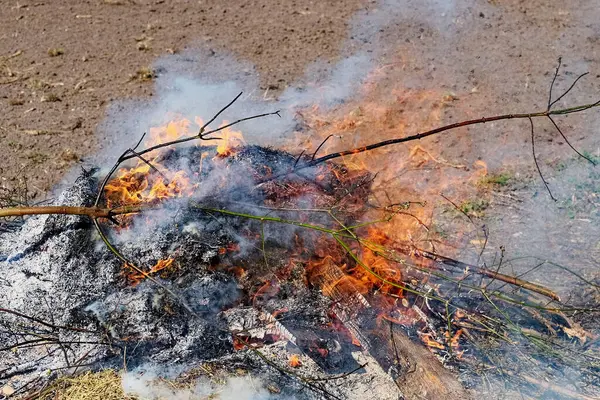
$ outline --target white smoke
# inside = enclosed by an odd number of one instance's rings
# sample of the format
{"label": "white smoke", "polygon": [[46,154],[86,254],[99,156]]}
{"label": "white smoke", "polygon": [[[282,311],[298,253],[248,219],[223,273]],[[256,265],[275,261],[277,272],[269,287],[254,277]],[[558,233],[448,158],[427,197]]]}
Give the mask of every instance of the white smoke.
{"label": "white smoke", "polygon": [[[493,52],[477,48],[489,32],[499,31],[484,17],[504,10],[489,4],[478,5],[477,11],[462,12],[475,3],[439,0],[421,1],[380,0],[369,4],[353,21],[343,59],[332,68],[318,62],[308,68],[303,83],[285,89],[275,100],[258,89],[258,80],[254,68],[230,56],[213,56],[196,49],[158,60],[155,66],[158,75],[154,100],[118,103],[112,106],[101,131],[109,140],[105,144],[104,158],[94,160],[94,165],[111,165],[118,154],[135,143],[151,127],[163,124],[178,114],[193,121],[197,115],[206,120],[243,90],[244,95],[214,123],[214,128],[223,122],[281,109],[281,116],[245,122],[239,126],[248,142],[275,147],[295,130],[295,111],[305,106],[333,107],[356,97],[369,72],[384,59],[393,57],[395,52],[406,51],[407,73],[397,79],[410,88],[462,90],[461,100],[475,117],[500,112],[528,111],[546,97],[547,85],[543,73],[554,67],[555,54],[540,55],[538,41],[515,42],[512,37],[501,36],[495,40]],[[564,172],[556,173],[543,164],[555,194],[560,200],[559,204],[550,201],[538,178],[515,194],[514,215],[492,215],[494,219],[487,224],[490,229],[489,258],[493,258],[501,245],[506,247],[508,257],[535,255],[567,264],[576,259],[584,261],[575,266],[577,273],[585,274],[598,264],[598,213],[588,216],[570,213],[581,199],[571,198],[582,183],[593,185],[595,181],[587,176],[590,168],[570,165]],[[528,126],[511,123],[486,124],[483,134],[476,138],[474,132],[457,140],[459,147],[465,149],[457,163],[470,164],[479,157],[488,162],[491,170],[502,166],[508,159],[520,168],[531,168],[530,143],[526,142]],[[190,399],[217,392],[224,399],[258,399],[269,398],[260,381],[245,378],[232,378],[223,386],[215,387],[209,382],[198,382],[195,388],[175,391],[170,387],[155,380],[158,375],[133,373],[124,374],[123,382],[126,392],[148,398]],[[562,293],[567,293],[578,279],[566,278],[563,270],[544,267],[524,277],[555,288],[560,283]],[[395,27],[406,23],[414,29],[414,36],[394,45],[384,43]],[[557,144],[545,143],[551,134],[544,134],[538,147],[541,160],[558,150]],[[571,130],[596,133],[597,116]],[[587,93],[570,93],[569,102],[587,101]],[[578,73],[586,69],[584,63],[575,58],[569,68]],[[514,58],[520,52],[530,63],[506,61],[507,54]],[[512,272],[517,274],[529,269],[532,265],[528,262],[523,265],[515,265]],[[565,49],[571,37],[564,33],[559,40]],[[582,141],[587,145],[598,146],[597,136]],[[201,191],[211,192],[210,179]],[[512,80],[488,78],[493,76],[512,77]],[[490,28],[475,28],[476,24],[489,24]],[[586,18],[591,19],[598,12],[588,12]],[[454,114],[460,119],[465,115],[459,112]],[[578,232],[577,238],[570,233],[574,230]],[[566,85],[560,77],[558,83]]]}
{"label": "white smoke", "polygon": [[254,67],[230,55],[218,54],[197,48],[191,48],[179,54],[162,57],[155,62],[154,68],[157,74],[155,81],[155,95],[153,100],[123,101],[112,104],[108,111],[108,116],[98,130],[106,140],[102,144],[110,158],[95,159],[95,165],[110,165],[110,160],[126,148],[133,146],[150,127],[159,126],[179,115],[192,121],[198,116],[206,121],[240,92],[245,93],[235,104],[213,123],[214,128],[225,120],[231,121],[247,116],[281,110],[281,118],[272,117],[244,122],[240,127],[249,142],[275,146],[280,138],[286,137],[295,130],[295,110],[309,106],[316,106],[325,109],[355,98],[364,80],[385,55],[390,46],[381,35],[386,27],[393,28],[394,24],[417,21],[425,26],[436,27],[446,35],[451,34],[438,24],[452,24],[456,8],[453,1],[441,0],[415,1],[397,0],[382,0],[372,4],[353,18],[344,56],[338,63],[332,66],[322,61],[317,61],[308,67],[304,78],[278,95],[276,101],[258,89],[259,80]]}
{"label": "white smoke", "polygon": [[200,378],[193,384],[188,384],[186,388],[178,388],[166,380],[176,378],[182,371],[183,367],[160,368],[156,366],[145,366],[122,374],[122,386],[125,394],[139,397],[144,400],[160,400],[164,399],[185,400],[217,399],[222,400],[265,400],[274,399],[261,380],[250,376],[228,377],[226,381],[217,383],[206,378]]}

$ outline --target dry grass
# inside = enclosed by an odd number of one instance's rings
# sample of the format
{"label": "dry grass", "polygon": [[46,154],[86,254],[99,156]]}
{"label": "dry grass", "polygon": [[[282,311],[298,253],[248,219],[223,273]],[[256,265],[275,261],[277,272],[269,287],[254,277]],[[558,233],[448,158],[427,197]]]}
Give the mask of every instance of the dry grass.
{"label": "dry grass", "polygon": [[[127,395],[123,389],[120,371],[108,369],[98,372],[89,371],[73,376],[64,376],[57,379],[48,387],[37,394],[34,398],[42,400],[149,400],[137,396]],[[159,378],[154,379],[151,384],[161,386],[175,391],[179,390],[189,394],[193,392],[196,381],[199,377],[207,377],[215,384],[226,384],[227,378],[219,379],[214,375],[222,372],[214,370],[208,365],[193,369],[174,380]],[[164,397],[166,392],[164,392],[155,399],[166,400],[170,397]],[[210,395],[207,399],[213,399]]]}
{"label": "dry grass", "polygon": [[51,88],[52,86],[51,84],[43,80],[39,79],[29,79],[28,84],[29,88],[35,90],[43,90]]}
{"label": "dry grass", "polygon": [[9,84],[17,81],[23,79],[20,72],[13,70],[9,65],[11,60],[19,56],[24,53],[20,50],[8,56],[0,56],[0,77],[4,77],[8,78],[4,80],[0,79],[0,84]]}
{"label": "dry grass", "polygon": [[40,394],[38,398],[42,400],[52,400],[56,399],[69,400],[134,400],[138,398],[127,396],[123,390],[120,376],[116,371],[108,369],[100,372],[88,372],[72,377],[63,377],[58,379],[47,389]]}
{"label": "dry grass", "polygon": [[125,5],[127,2],[135,4],[130,0],[131,1],[119,0],[103,0],[104,5],[105,4],[112,5]]}
{"label": "dry grass", "polygon": [[482,186],[507,186],[514,178],[513,174],[509,172],[501,172],[503,173],[486,175],[485,177],[481,178],[478,183]]}

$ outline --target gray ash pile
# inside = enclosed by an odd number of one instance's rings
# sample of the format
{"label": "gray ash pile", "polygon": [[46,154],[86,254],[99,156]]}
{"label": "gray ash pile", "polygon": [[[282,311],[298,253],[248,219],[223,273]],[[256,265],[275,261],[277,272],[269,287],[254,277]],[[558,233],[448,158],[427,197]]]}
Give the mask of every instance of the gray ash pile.
{"label": "gray ash pile", "polygon": [[[243,372],[260,383],[260,398],[334,399],[465,398],[471,395],[465,387],[488,375],[490,359],[502,360],[500,372],[520,385],[518,371],[526,362],[542,364],[553,377],[577,375],[591,387],[596,387],[597,366],[589,361],[597,347],[592,334],[570,319],[553,290],[477,265],[470,265],[436,253],[437,244],[424,249],[410,239],[410,229],[402,224],[387,224],[399,214],[422,222],[409,211],[410,203],[378,207],[371,203],[373,174],[359,166],[314,161],[314,157],[239,143],[235,146],[163,146],[125,152],[108,175],[86,170],[52,205],[27,211],[64,215],[32,215],[18,228],[13,220],[0,236],[0,384],[5,392],[34,395],[58,377],[87,370],[126,369],[147,378],[151,371],[178,371],[178,377],[197,377],[198,371],[217,371],[226,382]],[[200,398],[213,390],[209,383],[182,398]],[[400,229],[408,231],[408,240],[391,237]],[[540,381],[527,377],[533,392]],[[148,392],[146,397],[159,398],[159,393]]]}
{"label": "gray ash pile", "polygon": [[[381,382],[383,398],[397,398],[398,388],[375,362],[367,373],[364,366],[369,354],[359,355],[360,347],[352,343],[352,335],[336,333],[331,327],[331,300],[308,282],[302,262],[293,263],[297,241],[311,242],[316,236],[302,232],[298,221],[308,221],[306,209],[338,207],[339,215],[347,223],[359,216],[371,178],[367,172],[352,173],[339,166],[325,166],[269,181],[269,176],[281,175],[292,169],[298,158],[283,152],[248,145],[225,157],[219,156],[214,147],[189,147],[162,153],[161,164],[168,170],[184,166],[191,188],[184,197],[146,201],[147,209],[137,214],[115,217],[119,226],[107,220],[100,221],[114,251],[129,261],[124,263],[102,241],[88,217],[71,215],[41,215],[29,217],[20,228],[0,236],[1,271],[0,312],[0,386],[10,386],[22,394],[65,372],[127,365],[130,370],[148,365],[185,365],[188,371],[207,361],[233,371],[241,366],[259,378],[281,389],[280,396],[301,398],[356,397],[373,380]],[[86,171],[55,202],[63,206],[92,206],[100,185],[98,176]],[[266,363],[262,352],[288,370],[291,357],[303,356],[302,374],[321,377],[361,370],[359,374],[347,374],[343,388],[323,380],[312,381],[290,377]],[[106,201],[115,208],[123,198],[110,191],[126,175],[129,184],[138,188],[162,178],[166,173],[155,167],[147,174],[123,175],[106,184]],[[276,216],[279,221],[294,218],[295,223],[268,225],[262,219]],[[228,214],[218,210],[236,210]]]}

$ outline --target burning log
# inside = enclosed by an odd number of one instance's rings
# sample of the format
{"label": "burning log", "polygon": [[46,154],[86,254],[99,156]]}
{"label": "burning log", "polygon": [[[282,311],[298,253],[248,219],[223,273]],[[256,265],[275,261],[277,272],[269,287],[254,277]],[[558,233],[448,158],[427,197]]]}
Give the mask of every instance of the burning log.
{"label": "burning log", "polygon": [[459,399],[471,397],[462,386],[453,373],[443,367],[425,347],[415,345],[402,331],[390,324],[390,330],[389,345],[396,359],[396,367],[399,372],[396,381],[401,390],[407,398],[450,399]]}

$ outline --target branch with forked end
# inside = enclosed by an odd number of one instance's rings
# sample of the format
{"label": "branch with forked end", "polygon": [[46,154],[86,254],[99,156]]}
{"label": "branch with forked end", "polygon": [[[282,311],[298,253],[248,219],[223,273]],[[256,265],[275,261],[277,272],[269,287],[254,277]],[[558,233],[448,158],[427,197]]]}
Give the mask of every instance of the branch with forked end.
{"label": "branch with forked end", "polygon": [[[530,119],[542,117],[551,118],[551,116],[572,114],[600,106],[600,101],[597,102],[558,110],[549,110],[538,112],[514,114],[508,114],[463,121],[405,137],[387,140],[349,150],[333,153],[317,158],[307,163],[298,165],[297,170],[314,166],[323,162],[349,155],[352,155],[376,149],[382,147],[417,140],[451,130],[472,125],[477,125],[495,121],[519,119]],[[594,161],[582,155],[580,155],[591,163],[595,165]]]}
{"label": "branch with forked end", "polygon": [[[552,109],[552,107],[572,90],[580,79],[587,75],[587,72],[580,75],[572,82],[571,86],[556,99],[552,101],[554,85],[560,69],[561,61],[560,57],[550,87],[547,108],[543,111],[514,114],[506,114],[463,121],[430,130],[401,138],[391,139],[352,149],[329,154],[315,159],[316,154],[320,149],[329,136],[319,145],[309,162],[303,164],[298,162],[302,154],[298,159],[292,170],[288,174],[337,158],[369,151],[386,146],[418,140],[444,132],[467,126],[483,124],[489,122],[505,120],[528,119],[531,125],[531,132],[532,154],[537,171],[552,200],[556,201],[547,182],[544,177],[538,163],[535,151],[535,143],[533,119],[542,117],[548,119],[570,148],[580,157],[586,160],[595,166],[596,162],[576,149],[571,143],[553,118],[555,116],[561,116],[580,112],[600,106],[600,100],[592,103],[561,109]],[[262,182],[278,178],[276,177],[269,177]]]}

